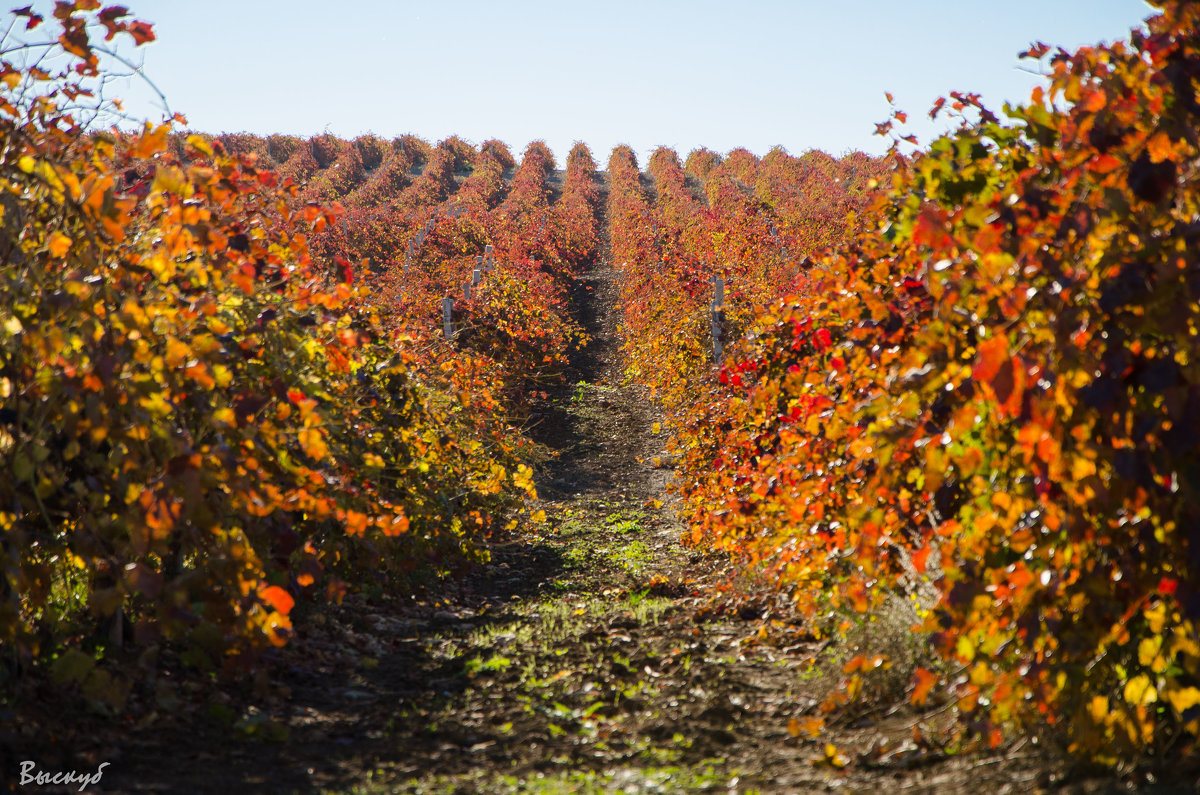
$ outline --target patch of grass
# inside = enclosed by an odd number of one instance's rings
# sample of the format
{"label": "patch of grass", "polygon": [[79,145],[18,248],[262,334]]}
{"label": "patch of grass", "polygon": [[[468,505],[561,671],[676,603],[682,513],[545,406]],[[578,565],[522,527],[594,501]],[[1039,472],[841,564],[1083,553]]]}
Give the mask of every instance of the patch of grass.
{"label": "patch of grass", "polygon": [[650,550],[644,542],[638,541],[632,541],[611,554],[612,560],[631,574],[637,576],[641,574],[646,566],[650,561]]}
{"label": "patch of grass", "polygon": [[621,535],[642,531],[641,523],[645,517],[644,513],[640,510],[626,513],[620,512],[611,513],[604,517],[603,522],[607,529]]}
{"label": "patch of grass", "polygon": [[468,676],[473,676],[481,672],[495,673],[506,669],[513,663],[509,658],[498,655],[493,655],[485,660],[478,657],[473,658],[466,663],[465,670]]}
{"label": "patch of grass", "polygon": [[530,795],[559,795],[563,793],[581,793],[585,795],[598,795],[610,793],[658,793],[734,791],[757,792],[738,788],[739,771],[725,770],[723,760],[705,760],[696,766],[650,765],[643,767],[622,767],[606,771],[584,770],[570,770],[533,773],[525,777],[491,774],[484,771],[454,777],[442,775],[391,782],[389,790],[381,775],[374,776],[378,782],[350,790],[357,795],[371,795],[384,792],[407,792],[416,795],[436,795],[464,792],[484,792],[508,795],[519,793]]}
{"label": "patch of grass", "polygon": [[535,637],[553,644],[579,635],[584,629],[584,618],[603,612],[603,605],[595,600],[589,600],[581,605],[565,601],[544,602],[541,606],[539,616],[540,627],[534,633]]}
{"label": "patch of grass", "polygon": [[569,565],[573,567],[580,567],[586,564],[589,557],[588,551],[582,547],[574,546],[566,550],[563,556],[563,560]]}
{"label": "patch of grass", "polygon": [[509,643],[520,645],[525,645],[532,641],[534,636],[534,628],[526,623],[499,623],[489,624],[473,631],[469,637],[468,642],[472,647],[490,648]]}
{"label": "patch of grass", "polygon": [[663,616],[675,608],[675,603],[670,598],[648,596],[648,591],[642,591],[637,593],[630,594],[626,601],[627,609],[638,623],[645,625],[658,623]]}

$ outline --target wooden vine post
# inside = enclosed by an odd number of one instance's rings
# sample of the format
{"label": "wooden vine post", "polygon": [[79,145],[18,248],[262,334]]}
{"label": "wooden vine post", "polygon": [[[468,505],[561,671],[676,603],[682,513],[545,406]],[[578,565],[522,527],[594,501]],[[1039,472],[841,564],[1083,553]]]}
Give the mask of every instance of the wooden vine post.
{"label": "wooden vine post", "polygon": [[443,329],[445,340],[451,340],[453,336],[452,319],[452,315],[454,300],[451,296],[447,296],[442,299]]}
{"label": "wooden vine post", "polygon": [[713,362],[719,365],[723,358],[724,348],[723,344],[724,322],[724,280],[720,275],[712,277],[713,291],[712,303],[710,308],[712,329],[713,357]]}

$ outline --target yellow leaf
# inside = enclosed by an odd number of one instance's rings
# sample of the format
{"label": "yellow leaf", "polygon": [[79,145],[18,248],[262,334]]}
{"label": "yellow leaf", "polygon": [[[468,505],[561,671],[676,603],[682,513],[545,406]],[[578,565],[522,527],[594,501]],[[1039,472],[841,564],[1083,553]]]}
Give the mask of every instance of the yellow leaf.
{"label": "yellow leaf", "polygon": [[[1200,645],[1193,636],[1192,622],[1186,622],[1181,626],[1175,627],[1172,638],[1169,656],[1174,657],[1181,653],[1191,658],[1200,657]],[[0,396],[4,396],[1,389]]]}
{"label": "yellow leaf", "polygon": [[1195,687],[1188,687],[1180,689],[1173,689],[1166,693],[1166,698],[1174,709],[1180,714],[1193,707],[1200,705],[1200,690]]}
{"label": "yellow leaf", "polygon": [[1146,609],[1143,613],[1146,619],[1151,632],[1157,634],[1161,633],[1164,625],[1166,614],[1165,604],[1159,603],[1155,607]]}
{"label": "yellow leaf", "polygon": [[652,426],[652,433],[656,435],[661,432],[661,423],[655,422]]}
{"label": "yellow leaf", "polygon": [[182,172],[178,169],[160,166],[157,170],[150,189],[155,193],[161,193],[184,194],[188,193],[189,186]]}
{"label": "yellow leaf", "polygon": [[24,155],[18,159],[18,168],[23,172],[27,174],[32,173],[36,165],[35,159],[29,155]]}
{"label": "yellow leaf", "polygon": [[20,83],[22,78],[20,73],[15,71],[5,73],[2,79],[9,89],[15,89]]}
{"label": "yellow leaf", "polygon": [[59,258],[63,257],[69,250],[72,244],[72,239],[59,231],[55,231],[50,236],[47,242],[47,247],[52,257]]}
{"label": "yellow leaf", "polygon": [[533,473],[531,469],[524,464],[520,464],[512,478],[513,483],[516,487],[527,491],[533,488]]}
{"label": "yellow leaf", "polygon": [[187,137],[187,144],[201,152],[209,157],[213,157],[213,151],[209,143],[201,136],[193,134]]}
{"label": "yellow leaf", "polygon": [[1096,473],[1096,467],[1094,462],[1088,459],[1080,457],[1073,457],[1071,465],[1072,480],[1079,481]]}
{"label": "yellow leaf", "polygon": [[1109,701],[1107,697],[1103,696],[1094,696],[1089,704],[1088,711],[1094,722],[1098,723],[1102,723],[1109,712]]}
{"label": "yellow leaf", "polygon": [[846,758],[841,755],[835,745],[831,743],[827,743],[825,747],[825,762],[834,767],[839,769],[844,768],[847,764]]}
{"label": "yellow leaf", "polygon": [[1157,673],[1161,673],[1166,668],[1166,662],[1160,653],[1163,643],[1163,639],[1160,635],[1143,639],[1139,644],[1138,649],[1139,662],[1142,666],[1151,668]]}
{"label": "yellow leaf", "polygon": [[1126,702],[1135,705],[1148,705],[1157,701],[1157,693],[1149,677],[1144,673],[1129,680],[1124,689],[1124,697]]}

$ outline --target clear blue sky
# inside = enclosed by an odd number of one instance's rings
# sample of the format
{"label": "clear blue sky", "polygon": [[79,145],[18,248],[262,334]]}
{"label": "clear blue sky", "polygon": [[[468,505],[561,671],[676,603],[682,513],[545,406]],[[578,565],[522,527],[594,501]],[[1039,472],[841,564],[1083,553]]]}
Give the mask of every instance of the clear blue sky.
{"label": "clear blue sky", "polygon": [[[687,2],[488,1],[330,0],[125,0],[136,16],[156,24],[159,41],[145,50],[145,70],[197,131],[314,134],[325,130],[348,137],[371,131],[387,138],[410,132],[434,142],[454,133],[476,143],[495,136],[519,151],[532,139],[545,139],[561,161],[574,139],[587,142],[602,165],[615,143],[629,143],[642,157],[660,143],[675,147],[683,155],[701,144],[722,152],[741,145],[759,154],[778,144],[797,154],[815,147],[837,155],[855,149],[879,153],[887,144],[873,134],[875,123],[888,117],[885,90],[909,113],[923,142],[931,137],[925,115],[935,98],[955,89],[976,91],[998,109],[1003,100],[1025,100],[1038,78],[1019,70],[1016,54],[1036,39],[1069,47],[1122,37],[1154,10],[1140,0],[894,0]],[[136,102],[130,109],[153,114],[151,106]]]}

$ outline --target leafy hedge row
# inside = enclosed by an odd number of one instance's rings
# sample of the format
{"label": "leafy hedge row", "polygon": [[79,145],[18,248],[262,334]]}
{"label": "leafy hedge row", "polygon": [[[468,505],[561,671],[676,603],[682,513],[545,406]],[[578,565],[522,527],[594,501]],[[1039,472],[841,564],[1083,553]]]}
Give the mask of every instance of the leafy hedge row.
{"label": "leafy hedge row", "polygon": [[923,577],[938,595],[923,628],[946,663],[936,671],[917,670],[911,697],[922,705],[939,678],[951,692],[965,732],[998,744],[1008,731],[1039,731],[1089,759],[1171,768],[1195,761],[1200,724],[1200,539],[1200,424],[1198,212],[1200,13],[1191,3],[1163,2],[1161,12],[1125,41],[1070,53],[1037,46],[1028,55],[1049,60],[1050,83],[1000,118],[965,93],[938,102],[933,113],[953,111],[961,126],[911,158],[894,157],[894,182],[874,210],[880,222],[810,269],[803,290],[764,309],[702,402],[707,411],[683,432],[685,493],[696,543],[722,545],[764,565],[810,612],[831,601],[869,611]]}
{"label": "leafy hedge row", "polygon": [[[487,239],[510,234],[494,210],[506,191],[501,175],[513,160],[501,143],[488,141],[482,154],[455,138],[432,148],[408,136],[399,140],[188,135],[150,124],[139,134],[85,131],[71,109],[102,65],[92,43],[105,29],[146,42],[154,33],[120,8],[61,2],[49,22],[28,10],[17,14],[67,64],[55,75],[7,61],[0,64],[0,252],[0,587],[0,638],[19,661],[57,659],[55,673],[110,709],[120,709],[130,687],[121,674],[93,665],[98,649],[115,644],[178,643],[190,665],[236,672],[253,664],[258,649],[286,643],[297,598],[340,598],[350,587],[410,588],[484,557],[479,541],[498,526],[514,527],[514,511],[535,495],[530,472],[517,455],[524,441],[509,423],[511,386],[548,377],[551,361],[575,336],[554,284],[539,292],[501,249],[486,289],[455,311],[467,326],[472,312],[507,316],[511,335],[544,338],[546,323],[560,324],[534,364],[495,345],[441,339],[439,298],[460,287]],[[463,168],[480,201],[455,219],[447,212]],[[403,278],[406,243],[427,223],[431,229]],[[520,302],[530,323],[520,328],[504,301]],[[537,150],[525,160],[544,175],[548,153]],[[351,207],[322,206],[316,199],[341,198]],[[538,253],[561,256],[552,237]]]}

